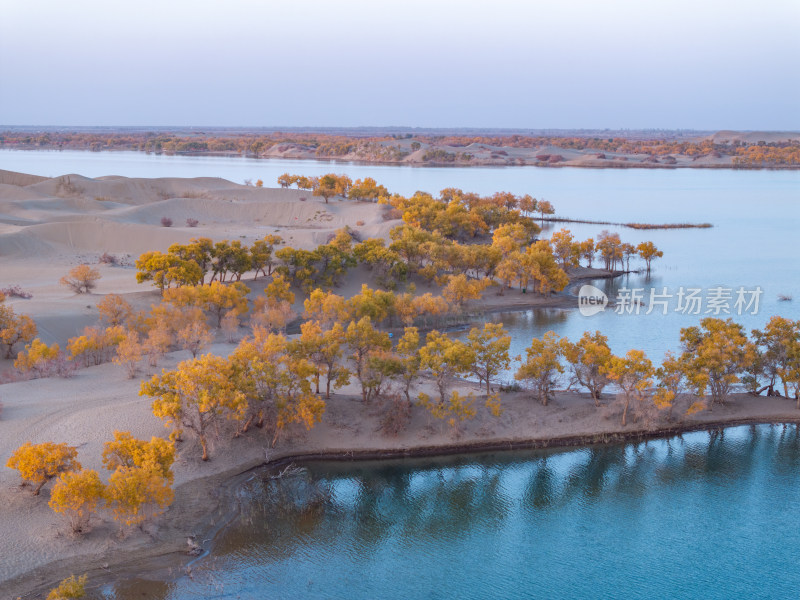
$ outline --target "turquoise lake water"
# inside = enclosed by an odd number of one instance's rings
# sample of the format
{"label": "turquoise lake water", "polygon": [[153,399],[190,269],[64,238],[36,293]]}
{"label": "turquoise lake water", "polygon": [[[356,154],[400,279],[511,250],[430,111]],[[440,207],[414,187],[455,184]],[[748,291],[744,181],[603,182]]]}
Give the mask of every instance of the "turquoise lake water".
{"label": "turquoise lake water", "polygon": [[212,555],[194,564],[192,577],[169,583],[134,579],[106,588],[102,597],[129,600],[142,597],[173,600],[197,598],[420,599],[546,598],[551,599],[593,598],[795,598],[800,588],[800,576],[794,554],[800,540],[797,517],[800,506],[800,437],[796,426],[764,426],[728,428],[721,434],[698,432],[667,440],[565,451],[523,451],[446,458],[355,463],[315,462],[277,481],[263,472],[244,485],[242,513],[215,542]]}

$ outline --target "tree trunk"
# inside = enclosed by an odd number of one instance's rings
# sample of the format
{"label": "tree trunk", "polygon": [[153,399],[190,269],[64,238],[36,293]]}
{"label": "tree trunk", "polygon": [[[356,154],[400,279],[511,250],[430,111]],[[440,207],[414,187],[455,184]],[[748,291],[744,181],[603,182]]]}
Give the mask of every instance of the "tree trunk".
{"label": "tree trunk", "polygon": [[40,493],[40,491],[45,484],[46,484],[48,480],[44,479],[35,489],[33,493],[34,496],[38,496]]}
{"label": "tree trunk", "polygon": [[202,456],[202,460],[204,461],[208,461],[209,459],[208,451],[206,442],[205,437],[200,437],[200,441],[202,448],[203,453]]}
{"label": "tree trunk", "polygon": [[241,433],[246,433],[249,429],[254,419],[254,415],[251,414],[250,416],[245,423],[241,430]]}
{"label": "tree trunk", "polygon": [[627,412],[629,407],[630,401],[629,397],[626,394],[626,399],[625,406],[622,417],[622,426],[626,426],[626,422]]}

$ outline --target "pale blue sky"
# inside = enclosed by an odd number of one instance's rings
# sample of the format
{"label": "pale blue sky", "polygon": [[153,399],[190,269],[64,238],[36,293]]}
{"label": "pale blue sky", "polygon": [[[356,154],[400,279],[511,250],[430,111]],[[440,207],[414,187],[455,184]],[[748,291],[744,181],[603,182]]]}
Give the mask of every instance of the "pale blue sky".
{"label": "pale blue sky", "polygon": [[340,0],[219,0],[3,0],[0,18],[0,125],[162,125],[317,126],[401,125],[426,127],[800,129],[800,0],[538,0],[534,1]]}

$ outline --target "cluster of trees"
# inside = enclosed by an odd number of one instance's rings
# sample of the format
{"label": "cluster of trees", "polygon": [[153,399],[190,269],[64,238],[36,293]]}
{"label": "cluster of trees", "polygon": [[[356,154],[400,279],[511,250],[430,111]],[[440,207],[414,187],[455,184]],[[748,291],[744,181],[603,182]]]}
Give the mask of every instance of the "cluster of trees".
{"label": "cluster of trees", "polygon": [[638,254],[645,260],[648,270],[652,260],[663,255],[650,241],[635,246],[621,242],[619,235],[602,232],[597,240],[575,241],[568,229],[555,232],[550,240],[537,240],[540,229],[532,215],[554,214],[553,206],[547,201],[503,192],[484,197],[453,188],[443,189],[438,198],[419,191],[409,198],[391,194],[370,179],[358,180],[354,186],[347,177],[330,174],[317,178],[285,174],[278,179],[282,186],[298,185],[302,189],[312,189],[327,199],[330,195],[376,199],[391,206],[405,223],[391,230],[389,242],[374,237],[360,242],[349,228],[337,231],[328,242],[312,250],[288,247],[276,248],[283,240],[273,234],[247,248],[238,241],[216,243],[206,238],[192,240],[188,245],[172,245],[167,253],[151,252],[143,254],[137,262],[137,281],[150,281],[162,291],[170,287],[203,284],[210,272],[212,281],[240,280],[246,272],[270,274],[275,270],[306,293],[317,287],[335,287],[349,270],[360,263],[374,271],[377,283],[390,289],[413,274],[444,286],[454,276],[503,284],[501,290],[516,285],[525,290],[529,287],[545,295],[563,290],[568,282],[566,271],[585,259],[590,267],[596,254],[602,258],[607,270],[629,263],[631,257]]}
{"label": "cluster of trees", "polygon": [[[297,315],[294,310],[295,295],[282,273],[273,273],[272,280],[250,306],[247,299],[249,289],[242,282],[222,283],[213,280],[210,284],[165,289],[161,303],[151,306],[150,312],[136,311],[121,295],[107,294],[97,305],[101,320],[97,325],[86,327],[81,335],[69,339],[64,353],[57,344],[48,345],[36,337],[17,354],[15,368],[28,377],[71,376],[78,366],[88,367],[111,361],[123,367],[130,378],[134,378],[144,360],[153,368],[168,351],[179,349],[189,351],[195,357],[211,344],[216,337],[215,330],[220,330],[228,342],[236,341],[244,316],[249,313],[250,327],[280,334]],[[403,293],[373,289],[364,284],[360,292],[347,298],[316,287],[304,302],[303,317],[328,325],[368,317],[378,325],[388,327],[410,326],[416,323],[429,327],[443,322],[468,300],[479,297],[486,282],[469,280],[463,276],[452,278],[439,297],[430,293],[416,294],[413,284]]]}
{"label": "cluster of trees", "polygon": [[172,244],[166,253],[155,251],[143,253],[136,262],[137,273],[136,277],[139,283],[150,281],[161,291],[174,286],[205,284],[207,275],[211,274],[210,282],[240,281],[244,274],[253,271],[255,280],[260,274],[270,275],[275,264],[275,247],[283,243],[282,237],[274,235],[268,235],[257,241],[250,247],[245,246],[239,240],[214,242],[208,238],[191,239],[189,244]]}
{"label": "cluster of trees", "polygon": [[[448,422],[457,434],[461,422],[476,415],[474,395],[465,396],[455,389],[459,377],[474,377],[485,390],[486,407],[495,415],[501,412],[499,396],[491,392],[499,374],[510,367],[510,339],[500,324],[487,323],[481,328],[472,328],[464,339],[455,339],[434,329],[423,338],[416,327],[407,326],[393,344],[389,333],[378,328],[370,315],[359,313],[355,302],[348,311],[342,305],[343,299],[323,292],[306,302],[308,320],[302,324],[300,336],[289,340],[282,334],[257,327],[252,337],[245,338],[228,358],[206,355],[182,363],[173,371],[165,371],[142,384],[141,394],[153,397],[153,413],[165,420],[177,440],[188,431],[198,439],[204,461],[210,456],[210,444],[227,426],[236,436],[244,434],[254,425],[267,429],[274,443],[290,424],[301,424],[308,428],[320,421],[331,393],[352,381],[358,382],[363,403],[386,402],[386,421],[399,428],[398,412],[409,416],[413,403],[425,408],[432,417]],[[551,332],[533,340],[514,377],[527,385],[545,406],[560,383],[585,388],[597,407],[605,390],[614,385],[621,401],[621,423],[626,426],[630,411],[648,422],[671,410],[679,395],[693,401],[687,412],[692,413],[722,404],[734,385],[742,384],[752,391],[779,394],[775,385],[782,383],[785,395],[800,398],[800,323],[774,316],[763,331],[755,330],[751,342],[740,326],[730,320],[707,318],[699,326],[681,329],[681,354],[668,353],[657,368],[641,350],[631,350],[620,357],[612,353],[605,335],[587,332],[574,343]],[[423,375],[432,379],[435,395],[412,391]]]}
{"label": "cluster of trees", "polygon": [[97,471],[83,468],[77,460],[77,448],[51,442],[36,444],[28,442],[19,447],[8,460],[7,466],[18,471],[24,484],[33,487],[33,495],[38,495],[47,482],[54,481],[50,495],[49,506],[67,519],[74,533],[88,532],[92,519],[103,509],[109,510],[114,520],[127,527],[139,525],[163,512],[173,501],[174,495],[171,487],[174,477],[171,469],[175,458],[174,443],[154,436],[149,442],[136,439],[128,432],[115,431],[114,440],[106,443],[102,455],[103,466],[112,473],[104,484]]}
{"label": "cluster of trees", "polygon": [[[188,244],[173,244],[166,253],[148,251],[137,262],[137,281],[150,281],[161,290],[164,301],[148,314],[134,311],[122,298],[110,293],[98,306],[103,320],[68,342],[65,351],[35,338],[36,330],[31,318],[15,315],[10,307],[0,304],[0,337],[10,357],[16,344],[31,342],[17,355],[16,368],[30,376],[71,375],[78,363],[88,366],[114,360],[133,377],[145,356],[153,366],[170,349],[188,349],[195,357],[214,340],[213,328],[220,328],[230,342],[235,340],[242,316],[248,312],[247,287],[240,281],[246,272],[273,277],[263,296],[255,300],[250,324],[280,333],[294,317],[292,285],[310,295],[309,300],[339,307],[340,318],[369,316],[375,323],[431,326],[449,314],[460,311],[468,300],[479,299],[486,286],[499,283],[501,293],[514,286],[544,295],[563,290],[569,280],[566,272],[584,259],[589,267],[597,254],[611,270],[637,252],[647,263],[663,254],[649,241],[636,247],[621,242],[618,235],[602,232],[597,240],[575,241],[569,230],[556,231],[548,241],[535,238],[540,231],[531,214],[552,214],[554,208],[546,201],[502,192],[486,198],[451,188],[442,191],[438,199],[420,192],[409,198],[379,196],[402,216],[404,224],[391,229],[389,242],[372,238],[359,242],[348,228],[337,231],[327,243],[310,250],[281,247],[282,238],[271,234],[247,247],[238,240],[215,242],[207,238],[192,239]],[[412,275],[442,286],[442,296],[416,295],[413,283],[401,295],[365,289],[350,301],[318,289],[335,287],[358,263],[373,271],[376,281],[389,290]],[[79,293],[92,290],[100,274],[88,265],[78,265],[61,281]],[[386,190],[371,180],[358,181],[354,187],[345,179],[332,176],[353,197],[364,197],[364,188]],[[300,176],[285,175],[284,184],[321,185],[302,181]]]}
{"label": "cluster of trees", "polygon": [[[510,340],[500,325],[489,324],[471,330],[465,341],[453,339],[435,330],[430,331],[423,342],[417,327],[406,326],[394,345],[389,333],[376,327],[371,317],[355,311],[346,326],[339,317],[339,308],[330,312],[325,298],[319,297],[306,304],[310,319],[302,323],[300,336],[292,339],[257,326],[253,335],[244,339],[228,358],[205,355],[180,363],[175,370],[165,371],[142,384],[141,394],[152,397],[154,414],[165,421],[174,440],[188,432],[198,440],[203,461],[209,459],[212,443],[227,427],[234,436],[241,436],[255,426],[270,432],[273,444],[290,425],[297,424],[310,428],[320,421],[331,393],[354,380],[358,383],[362,401],[369,405],[381,400],[388,403],[386,420],[396,432],[404,424],[397,419],[398,411],[409,416],[414,387],[424,372],[430,372],[435,379],[438,396],[433,399],[421,392],[416,400],[436,418],[445,420],[457,431],[460,422],[475,415],[474,396],[464,397],[453,390],[457,376],[473,374],[486,384],[487,392],[497,376],[509,363],[508,351]],[[490,394],[486,405],[493,414],[500,414],[499,397]]]}
{"label": "cluster of trees", "polygon": [[326,204],[331,197],[338,197],[361,201],[375,201],[389,196],[388,190],[371,178],[357,179],[354,183],[348,176],[331,173],[316,177],[310,177],[285,173],[278,177],[277,182],[282,188],[289,188],[295,184],[297,189],[313,191],[313,196],[324,197]]}
{"label": "cluster of trees", "polygon": [[195,356],[214,340],[214,328],[220,328],[228,338],[233,337],[240,327],[240,317],[248,311],[247,294],[250,290],[241,283],[223,284],[214,281],[209,285],[167,289],[160,304],[152,306],[150,312],[136,311],[121,295],[107,294],[97,305],[101,321],[95,326],[86,327],[81,335],[69,339],[64,353],[57,344],[48,345],[36,337],[19,352],[14,365],[19,372],[33,378],[55,375],[70,377],[79,365],[86,367],[112,361],[125,369],[129,377],[134,377],[141,361],[146,359],[150,366],[155,366],[167,352],[177,349],[189,350]]}
{"label": "cluster of trees", "polygon": [[546,215],[555,212],[549,202],[537,200],[528,195],[520,196],[505,192],[500,192],[488,197],[484,197],[455,188],[447,188],[441,191],[438,199],[425,192],[417,192],[412,196],[407,198],[396,194],[384,200],[402,214],[404,222],[412,226],[432,232],[436,232],[449,239],[463,241],[491,234],[494,229],[502,225],[519,224],[527,229],[531,238],[540,232],[540,228],[533,221],[530,216],[542,209]]}
{"label": "cluster of trees", "polygon": [[605,270],[630,270],[630,258],[637,256],[645,261],[646,273],[650,273],[653,260],[663,257],[663,251],[659,250],[651,241],[642,242],[635,246],[629,243],[622,242],[618,233],[612,233],[606,230],[601,231],[595,243],[593,237],[581,242],[575,241],[570,231],[562,228],[552,234],[550,241],[554,254],[562,268],[578,267],[580,259],[586,259],[587,267],[591,268],[595,257],[601,259]]}
{"label": "cluster of trees", "polygon": [[[213,274],[209,282],[240,281],[243,274],[250,271],[267,275],[276,273],[306,293],[317,287],[333,288],[339,285],[349,269],[361,263],[374,273],[377,282],[387,288],[392,288],[412,274],[445,286],[453,279],[468,280],[475,286],[485,287],[500,278],[498,273],[505,273],[504,279],[509,286],[517,277],[508,277],[511,268],[517,269],[520,253],[526,250],[528,258],[522,263],[529,267],[520,278],[541,281],[540,292],[561,291],[569,279],[555,262],[549,241],[531,242],[530,229],[521,224],[496,227],[491,244],[461,244],[440,234],[409,225],[398,226],[391,231],[389,245],[383,239],[371,238],[359,243],[347,228],[337,231],[329,242],[311,250],[284,247],[275,249],[281,238],[269,235],[266,241],[260,240],[249,249],[238,242],[216,244],[205,238],[192,241],[188,246],[172,245],[167,253],[149,252],[142,255],[137,262],[137,281],[150,281],[164,293],[174,287],[192,287],[204,284],[208,275]],[[239,258],[229,261],[219,257],[232,254]],[[221,246],[225,254],[214,251]]]}
{"label": "cluster of trees", "polygon": [[624,426],[631,403],[646,416],[652,416],[652,412],[671,409],[676,399],[683,394],[696,399],[689,408],[690,413],[705,409],[711,410],[714,404],[723,404],[734,386],[741,385],[754,394],[782,395],[776,388],[780,382],[785,397],[794,397],[800,410],[800,322],[774,315],[763,330],[753,330],[751,341],[741,326],[729,319],[705,318],[698,326],[681,329],[681,354],[668,353],[657,369],[641,350],[630,350],[623,356],[614,356],[605,337],[599,331],[592,334],[587,332],[574,344],[550,331],[540,339],[534,339],[515,377],[530,384],[541,402],[545,405],[562,376],[569,368],[569,386],[578,385],[586,389],[597,404],[604,389],[610,384],[615,384],[625,399],[621,420]]}
{"label": "cluster of trees", "polygon": [[733,161],[733,165],[744,167],[760,167],[776,165],[789,166],[793,166],[800,165],[800,143],[794,142],[779,143],[746,145],[737,147],[734,151],[735,155]]}

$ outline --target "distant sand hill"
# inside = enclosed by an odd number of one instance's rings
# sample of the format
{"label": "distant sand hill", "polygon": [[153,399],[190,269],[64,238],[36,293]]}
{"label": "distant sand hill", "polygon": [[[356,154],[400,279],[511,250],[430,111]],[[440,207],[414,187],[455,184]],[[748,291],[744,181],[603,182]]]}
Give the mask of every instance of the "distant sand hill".
{"label": "distant sand hill", "polygon": [[[323,242],[337,229],[349,225],[361,231],[366,236],[387,236],[388,228],[383,218],[385,207],[369,203],[341,202],[333,198],[329,204],[305,191],[248,187],[217,178],[176,178],[142,179],[111,176],[92,179],[75,174],[46,178],[0,170],[0,260],[6,262],[11,257],[32,260],[90,252],[98,256],[104,252],[139,254],[148,250],[165,250],[171,243],[183,243],[194,237],[258,239],[269,233],[278,233],[291,241],[293,246],[312,248]],[[161,221],[165,217],[173,220],[173,227],[163,227]],[[186,226],[188,217],[200,221],[197,227]],[[14,279],[13,273],[4,269],[3,280]]]}
{"label": "distant sand hill", "polygon": [[750,144],[755,144],[759,142],[774,143],[800,141],[800,132],[781,132],[759,131],[747,131],[749,132],[722,130],[709,137],[715,143],[724,144],[726,143],[739,142]]}

